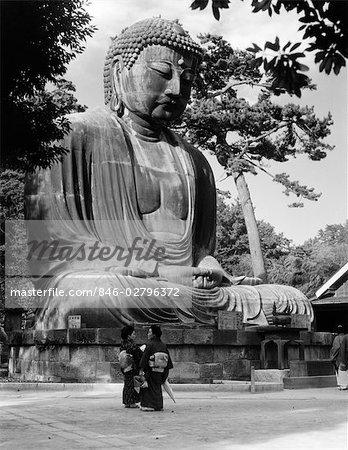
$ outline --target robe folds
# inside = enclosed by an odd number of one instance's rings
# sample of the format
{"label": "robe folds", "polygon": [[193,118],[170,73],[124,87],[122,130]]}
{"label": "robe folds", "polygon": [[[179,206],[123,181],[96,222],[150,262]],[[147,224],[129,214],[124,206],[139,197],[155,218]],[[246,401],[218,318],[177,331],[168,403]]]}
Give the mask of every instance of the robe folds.
{"label": "robe folds", "polygon": [[[141,150],[142,142],[134,136],[126,124],[106,107],[69,116],[71,130],[61,144],[68,151],[62,161],[47,170],[41,170],[27,178],[25,191],[31,273],[36,288],[46,290],[47,294],[38,299],[40,312],[37,328],[66,328],[68,315],[80,314],[87,327],[109,327],[132,323],[177,322],[189,322],[214,323],[218,309],[243,311],[244,322],[266,325],[270,322],[274,302],[279,312],[286,311],[313,315],[310,303],[301,292],[288,286],[268,285],[246,286],[234,285],[205,290],[192,287],[186,274],[182,276],[179,269],[177,280],[168,280],[157,275],[161,266],[195,267],[205,258],[213,254],[215,242],[216,198],[214,178],[209,165],[202,154],[168,129],[163,129],[161,138],[168,151],[177,159],[188,194],[188,214],[184,221],[184,231],[178,236],[157,234],[155,240],[138,208],[139,193],[135,182],[134,161],[135,150]],[[177,220],[164,210],[164,218],[161,227],[165,229],[165,221]]]}

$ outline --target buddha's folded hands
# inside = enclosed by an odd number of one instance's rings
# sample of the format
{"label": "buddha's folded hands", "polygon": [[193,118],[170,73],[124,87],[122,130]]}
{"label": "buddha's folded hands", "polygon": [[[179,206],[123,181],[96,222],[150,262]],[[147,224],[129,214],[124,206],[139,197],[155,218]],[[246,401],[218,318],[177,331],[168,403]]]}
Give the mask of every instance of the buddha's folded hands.
{"label": "buddha's folded hands", "polygon": [[223,272],[219,269],[214,268],[198,267],[165,266],[159,267],[158,272],[161,278],[166,278],[168,281],[183,285],[203,289],[210,289],[217,286],[220,286],[223,276]]}

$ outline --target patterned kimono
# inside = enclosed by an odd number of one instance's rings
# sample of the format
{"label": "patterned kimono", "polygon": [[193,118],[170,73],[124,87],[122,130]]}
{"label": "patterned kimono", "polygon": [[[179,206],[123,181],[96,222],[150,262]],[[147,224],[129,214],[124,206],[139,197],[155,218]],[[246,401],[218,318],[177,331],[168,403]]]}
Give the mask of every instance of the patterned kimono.
{"label": "patterned kimono", "polygon": [[134,388],[134,382],[133,377],[139,374],[139,363],[142,356],[142,352],[137,344],[130,340],[126,340],[121,342],[120,351],[125,351],[133,357],[133,362],[131,370],[120,369],[124,376],[123,400],[123,404],[127,407],[136,403],[140,402],[139,395]]}
{"label": "patterned kimono", "polygon": [[[141,407],[152,408],[159,411],[163,409],[163,404],[162,385],[166,380],[169,374],[169,370],[173,368],[173,364],[166,346],[159,338],[153,337],[147,344],[140,362],[140,369],[144,371],[146,380],[149,387],[140,389],[140,397]],[[159,352],[166,353],[168,356],[168,362],[166,368],[159,370],[150,363],[154,355]]]}

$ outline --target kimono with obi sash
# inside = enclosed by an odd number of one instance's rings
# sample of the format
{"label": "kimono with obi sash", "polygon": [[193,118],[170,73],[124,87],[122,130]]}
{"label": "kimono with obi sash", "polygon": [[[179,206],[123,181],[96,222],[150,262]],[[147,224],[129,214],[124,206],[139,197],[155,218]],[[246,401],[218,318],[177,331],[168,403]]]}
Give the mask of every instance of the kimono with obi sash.
{"label": "kimono with obi sash", "polygon": [[134,376],[139,375],[139,363],[142,356],[142,352],[137,344],[129,340],[125,340],[127,341],[122,341],[120,348],[120,352],[124,351],[130,356],[131,360],[131,364],[127,367],[121,370],[124,376],[123,400],[123,404],[127,407],[135,404],[139,402],[139,394],[135,391],[134,386]]}
{"label": "kimono with obi sash", "polygon": [[[152,408],[156,410],[163,410],[163,404],[162,385],[167,379],[169,372],[173,367],[172,361],[167,348],[166,344],[162,342],[160,338],[154,337],[147,344],[140,363],[140,370],[144,371],[146,380],[149,386],[140,390],[140,397],[141,407]],[[164,360],[166,363],[166,367],[163,367]]]}

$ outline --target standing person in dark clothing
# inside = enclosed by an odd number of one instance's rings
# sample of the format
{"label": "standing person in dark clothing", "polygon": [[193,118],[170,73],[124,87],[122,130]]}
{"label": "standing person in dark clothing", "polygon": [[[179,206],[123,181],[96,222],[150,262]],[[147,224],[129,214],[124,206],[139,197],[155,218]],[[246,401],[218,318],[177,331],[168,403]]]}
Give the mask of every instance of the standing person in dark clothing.
{"label": "standing person in dark clothing", "polygon": [[342,390],[347,390],[348,388],[348,334],[345,334],[340,345],[339,356],[339,366],[338,375],[339,389]]}
{"label": "standing person in dark clothing", "polygon": [[340,350],[340,346],[343,340],[344,336],[344,330],[342,325],[338,325],[337,330],[337,334],[334,339],[333,342],[332,346],[330,350],[330,358],[334,366],[337,380],[337,384],[339,388],[340,387],[338,378],[338,374],[340,362],[339,357]]}
{"label": "standing person in dark clothing", "polygon": [[135,390],[133,377],[139,374],[139,363],[142,356],[142,352],[137,344],[134,343],[136,334],[133,326],[127,326],[122,329],[121,334],[122,342],[120,348],[120,362],[121,370],[124,376],[123,403],[126,408],[138,408],[139,395]]}
{"label": "standing person in dark clothing", "polygon": [[140,389],[141,403],[141,410],[146,411],[159,411],[163,409],[162,385],[166,380],[170,370],[173,366],[167,347],[161,340],[162,331],[159,326],[153,325],[149,328],[148,335],[149,340],[140,362],[140,374],[144,374],[149,387]]}

